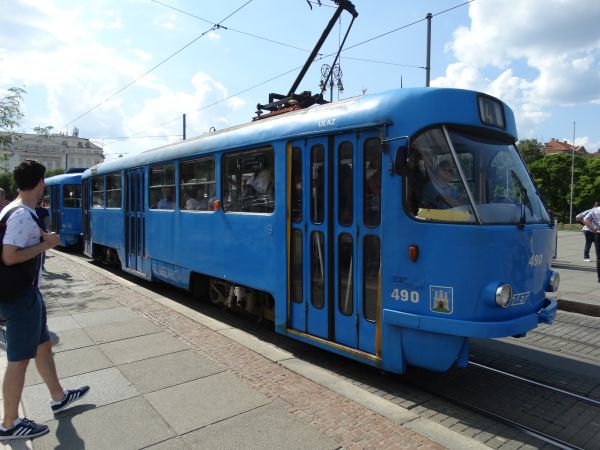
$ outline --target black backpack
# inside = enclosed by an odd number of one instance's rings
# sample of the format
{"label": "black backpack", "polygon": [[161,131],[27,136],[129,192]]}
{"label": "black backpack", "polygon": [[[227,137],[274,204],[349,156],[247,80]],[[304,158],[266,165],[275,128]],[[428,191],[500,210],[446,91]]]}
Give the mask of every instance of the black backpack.
{"label": "black backpack", "polygon": [[[6,230],[6,224],[11,215],[23,206],[17,206],[6,212],[0,221],[0,302],[5,303],[21,296],[28,290],[36,287],[37,283],[41,259],[41,254],[27,261],[21,263],[8,266],[4,265],[1,257],[3,245],[2,243]],[[30,212],[31,216],[41,229],[42,227],[39,218]]]}

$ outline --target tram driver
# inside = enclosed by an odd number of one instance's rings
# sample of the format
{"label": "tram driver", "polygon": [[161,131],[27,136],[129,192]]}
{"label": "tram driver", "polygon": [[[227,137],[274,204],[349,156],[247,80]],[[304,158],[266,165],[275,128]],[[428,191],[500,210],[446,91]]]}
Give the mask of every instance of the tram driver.
{"label": "tram driver", "polygon": [[424,207],[434,209],[448,209],[465,204],[465,199],[451,183],[454,177],[454,169],[449,161],[445,159],[438,163],[433,175],[423,188],[422,198]]}

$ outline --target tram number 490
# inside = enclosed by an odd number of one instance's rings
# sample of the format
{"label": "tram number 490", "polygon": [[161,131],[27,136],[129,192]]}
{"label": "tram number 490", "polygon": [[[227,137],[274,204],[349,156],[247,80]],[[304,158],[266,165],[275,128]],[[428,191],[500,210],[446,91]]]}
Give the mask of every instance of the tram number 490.
{"label": "tram number 490", "polygon": [[541,254],[535,254],[531,256],[528,263],[529,266],[538,266],[542,264],[543,260],[543,255]]}
{"label": "tram number 490", "polygon": [[417,291],[413,291],[394,288],[390,296],[390,297],[398,301],[403,301],[405,302],[410,300],[413,303],[418,303],[420,299],[419,292]]}

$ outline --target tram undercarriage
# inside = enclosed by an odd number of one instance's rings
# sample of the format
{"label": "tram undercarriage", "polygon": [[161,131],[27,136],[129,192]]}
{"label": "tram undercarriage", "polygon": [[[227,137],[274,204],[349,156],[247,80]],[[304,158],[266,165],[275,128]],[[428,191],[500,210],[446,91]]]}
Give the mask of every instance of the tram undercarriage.
{"label": "tram undercarriage", "polygon": [[219,279],[202,276],[195,274],[191,283],[191,289],[194,296],[204,298],[207,296],[211,303],[221,308],[248,315],[259,321],[264,319],[274,323],[275,316],[275,303],[273,297],[268,293],[243,286]]}

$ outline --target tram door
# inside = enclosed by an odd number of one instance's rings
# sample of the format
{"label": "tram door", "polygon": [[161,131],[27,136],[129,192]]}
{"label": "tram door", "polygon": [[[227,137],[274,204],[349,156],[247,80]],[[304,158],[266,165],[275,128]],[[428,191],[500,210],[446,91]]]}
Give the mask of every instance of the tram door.
{"label": "tram door", "polygon": [[139,168],[126,171],[126,225],[125,229],[126,237],[127,267],[137,271],[143,271],[142,262],[145,255],[145,211],[144,178],[144,172],[143,168]]}
{"label": "tram door", "polygon": [[60,234],[61,228],[61,202],[62,198],[61,191],[62,185],[51,185],[50,188],[50,215],[52,231]]}
{"label": "tram door", "polygon": [[91,248],[90,244],[91,238],[91,178],[87,178],[82,181],[82,221],[83,231],[84,251],[87,251],[91,253]]}
{"label": "tram door", "polygon": [[381,153],[377,133],[362,132],[332,137],[292,142],[290,164],[291,171],[290,220],[290,327],[294,329],[373,354],[379,353],[376,337],[380,318],[380,283]]}
{"label": "tram door", "polygon": [[329,339],[330,322],[329,267],[329,244],[328,220],[330,177],[328,169],[329,145],[327,138],[315,138],[292,143],[291,158],[290,253],[290,327],[324,339]]}

